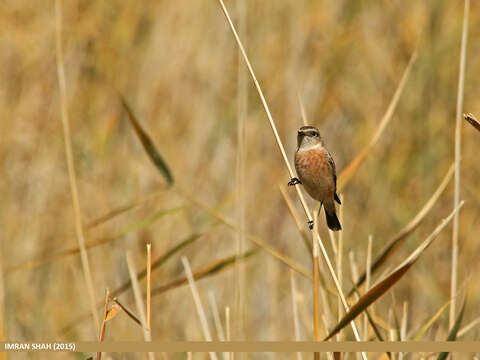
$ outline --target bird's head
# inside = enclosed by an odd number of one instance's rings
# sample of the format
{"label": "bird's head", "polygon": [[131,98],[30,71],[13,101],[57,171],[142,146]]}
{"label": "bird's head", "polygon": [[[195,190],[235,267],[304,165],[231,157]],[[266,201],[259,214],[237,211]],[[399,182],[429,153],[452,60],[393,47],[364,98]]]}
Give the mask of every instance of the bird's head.
{"label": "bird's head", "polygon": [[303,126],[298,130],[297,137],[297,143],[298,149],[303,149],[316,146],[317,145],[323,146],[323,141],[321,137],[318,129],[312,126]]}

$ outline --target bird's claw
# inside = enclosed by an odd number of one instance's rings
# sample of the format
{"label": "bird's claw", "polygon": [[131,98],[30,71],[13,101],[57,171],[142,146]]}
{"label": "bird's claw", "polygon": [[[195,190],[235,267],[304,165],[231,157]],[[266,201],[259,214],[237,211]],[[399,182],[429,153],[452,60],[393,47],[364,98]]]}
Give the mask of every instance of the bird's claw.
{"label": "bird's claw", "polygon": [[313,228],[314,224],[313,220],[309,220],[311,221],[307,221],[309,222],[307,223],[310,230],[314,229]]}
{"label": "bird's claw", "polygon": [[288,183],[288,186],[293,186],[297,184],[302,184],[302,182],[297,178],[296,177],[292,178]]}

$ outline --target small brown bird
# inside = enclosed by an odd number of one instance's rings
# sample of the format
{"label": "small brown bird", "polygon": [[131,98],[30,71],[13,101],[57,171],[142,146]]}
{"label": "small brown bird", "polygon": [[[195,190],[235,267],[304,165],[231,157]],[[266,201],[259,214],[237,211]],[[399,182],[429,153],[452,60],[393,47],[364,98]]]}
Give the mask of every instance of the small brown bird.
{"label": "small brown bird", "polygon": [[[287,185],[292,186],[298,184],[302,184],[309,195],[314,199],[320,201],[319,215],[323,204],[325,209],[326,219],[328,227],[334,231],[341,230],[341,225],[336,214],[335,201],[341,204],[340,200],[336,192],[336,171],[334,161],[330,154],[324,146],[324,143],[317,128],[310,126],[303,126],[298,130],[297,141],[297,149],[295,155],[295,166],[297,174],[299,178],[293,178]],[[311,229],[314,223],[309,223]]]}

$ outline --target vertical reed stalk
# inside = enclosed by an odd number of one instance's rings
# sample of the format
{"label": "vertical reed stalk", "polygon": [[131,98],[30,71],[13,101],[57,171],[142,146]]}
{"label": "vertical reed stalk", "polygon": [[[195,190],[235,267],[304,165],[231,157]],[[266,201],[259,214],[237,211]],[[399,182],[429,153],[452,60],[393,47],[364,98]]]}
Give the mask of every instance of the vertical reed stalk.
{"label": "vertical reed stalk", "polygon": [[71,141],[70,127],[67,106],[67,94],[62,45],[62,15],[61,0],[56,0],[55,4],[56,34],[56,50],[57,70],[60,98],[61,116],[65,145],[65,149],[68,171],[71,194],[72,198],[75,221],[75,225],[76,235],[80,252],[83,271],[85,279],[90,306],[95,327],[97,334],[100,328],[98,315],[96,309],[96,299],[90,267],[85,245],[80,206],[76,178],[74,162]]}
{"label": "vertical reed stalk", "polygon": [[[470,0],[465,0],[461,46],[460,55],[459,74],[457,94],[456,119],[455,136],[455,162],[454,185],[454,208],[458,207],[460,200],[460,172],[461,150],[461,137],[462,115],[464,88],[464,84],[466,61],[466,53],[468,29],[468,21],[470,4]],[[455,322],[456,295],[457,291],[458,263],[459,213],[457,212],[453,218],[452,249],[451,288],[450,294],[451,302],[449,316],[449,327],[452,328]]]}
{"label": "vertical reed stalk", "polygon": [[[373,238],[371,234],[368,239],[367,253],[366,262],[366,276],[365,289],[364,293],[367,293],[370,288],[371,278],[371,268],[372,252],[372,248]],[[364,315],[364,330],[363,328],[364,341],[368,341],[368,317],[366,313]]]}
{"label": "vertical reed stalk", "polygon": [[[225,314],[226,332],[226,341],[229,342],[231,341],[231,337],[230,316],[230,308],[227,306],[225,309]],[[228,353],[228,360],[233,360],[233,352],[229,352],[231,353]]]}
{"label": "vertical reed stalk", "polygon": [[147,304],[146,308],[147,314],[147,326],[149,330],[149,331],[151,335],[151,244],[149,241],[146,245],[147,251],[147,275],[146,273],[147,280]]}
{"label": "vertical reed stalk", "polygon": [[[297,298],[297,293],[295,279],[293,270],[290,270],[291,293],[292,299],[292,308],[294,327],[295,341],[301,341],[300,328],[298,313]],[[302,354],[301,352],[297,352],[297,360],[301,360],[303,359]]]}
{"label": "vertical reed stalk", "polygon": [[[246,229],[246,193],[245,189],[246,179],[246,131],[245,127],[248,108],[248,98],[247,75],[244,68],[240,65],[242,60],[240,51],[238,53],[237,93],[237,156],[236,161],[237,199],[236,203],[237,213],[237,219],[239,228]],[[236,334],[240,339],[245,340],[245,323],[246,319],[245,294],[246,285],[245,262],[240,259],[241,255],[245,252],[245,246],[246,240],[244,231],[236,234],[237,246],[236,251],[237,257],[235,265],[236,283],[235,294]],[[236,0],[239,32],[243,38],[246,31],[246,0]]]}

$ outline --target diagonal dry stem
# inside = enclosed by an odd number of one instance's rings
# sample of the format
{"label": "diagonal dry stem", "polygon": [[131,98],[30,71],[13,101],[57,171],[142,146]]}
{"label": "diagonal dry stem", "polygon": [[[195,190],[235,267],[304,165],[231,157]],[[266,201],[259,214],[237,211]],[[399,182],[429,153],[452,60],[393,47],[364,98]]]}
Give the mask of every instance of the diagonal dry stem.
{"label": "diagonal dry stem", "polygon": [[368,154],[378,141],[389,123],[395,110],[408,78],[412,67],[417,57],[417,50],[415,50],[411,57],[399,83],[397,88],[384,116],[382,118],[377,129],[370,142],[352,162],[339,174],[338,181],[338,190],[342,191],[343,187],[347,184],[359,166],[365,159]]}
{"label": "diagonal dry stem", "polygon": [[[227,10],[222,0],[218,0],[222,8],[222,10],[226,18],[247,66],[262,103],[279,148],[291,178],[295,178],[295,175],[290,164],[277,130],[271,114],[262,91],[241,41],[239,37]],[[348,311],[348,305],[340,285],[336,276],[332,265],[325,248],[318,234],[318,231],[313,231],[313,239],[320,245],[320,249],[328,267],[331,276],[334,282],[346,311]],[[294,185],[301,203],[309,222],[312,222],[312,215],[306,203],[302,192],[299,186]],[[352,320],[351,324],[356,340],[361,341],[355,324]],[[362,358],[367,359],[365,353],[362,353]]]}
{"label": "diagonal dry stem", "polygon": [[[203,333],[204,333],[205,340],[211,342],[212,339],[207,320],[203,306],[201,302],[198,290],[195,283],[194,277],[187,258],[184,256],[182,256],[181,260],[183,264],[186,275],[192,294],[196,308],[201,324]],[[209,352],[210,358],[212,360],[217,360],[216,352]]]}

